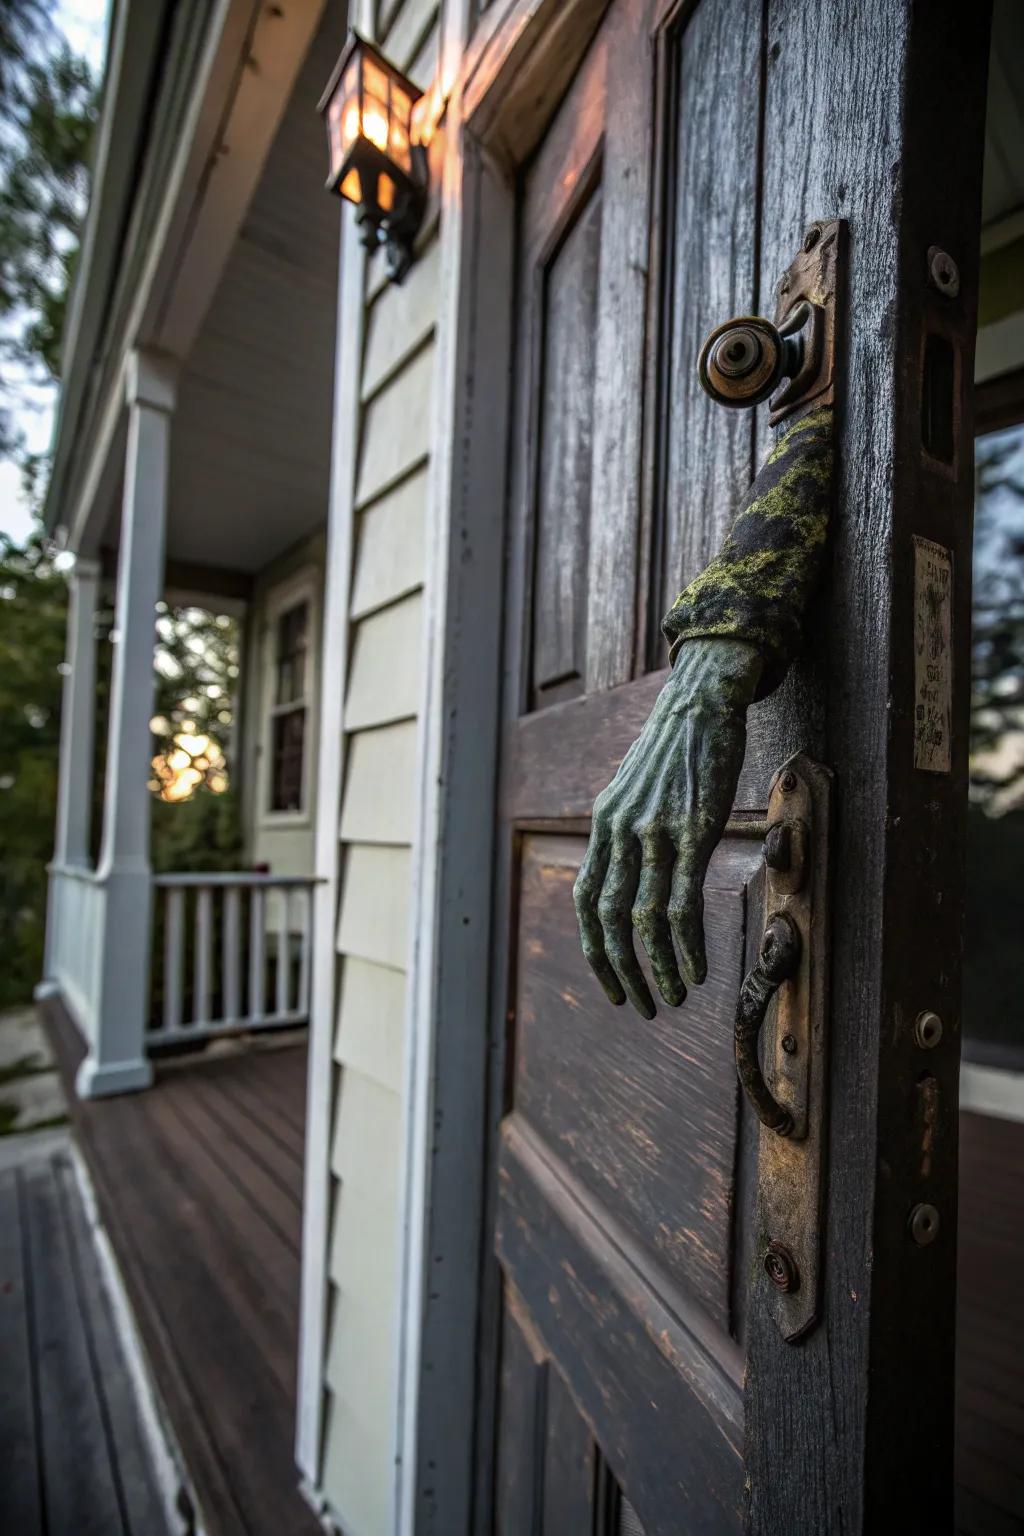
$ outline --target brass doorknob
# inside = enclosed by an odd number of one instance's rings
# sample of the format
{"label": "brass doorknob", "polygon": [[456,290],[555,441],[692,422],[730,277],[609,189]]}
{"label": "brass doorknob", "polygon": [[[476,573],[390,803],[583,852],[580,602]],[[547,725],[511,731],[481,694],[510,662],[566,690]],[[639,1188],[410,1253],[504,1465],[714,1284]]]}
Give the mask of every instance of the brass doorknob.
{"label": "brass doorknob", "polygon": [[770,397],[782,379],[796,377],[804,363],[803,328],[810,316],[811,305],[803,302],[796,306],[780,328],[765,318],[754,316],[734,318],[717,327],[705,340],[698,358],[698,376],[702,387],[716,403],[737,408],[754,406]]}

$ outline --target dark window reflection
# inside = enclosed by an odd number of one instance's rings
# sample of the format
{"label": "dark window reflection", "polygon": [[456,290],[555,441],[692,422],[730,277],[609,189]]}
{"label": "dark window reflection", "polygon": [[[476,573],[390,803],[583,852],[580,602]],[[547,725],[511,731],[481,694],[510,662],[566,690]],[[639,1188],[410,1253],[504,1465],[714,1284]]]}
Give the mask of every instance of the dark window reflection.
{"label": "dark window reflection", "polygon": [[1024,918],[1024,621],[1024,423],[977,439],[977,475],[973,583],[971,750],[964,1025],[964,1048],[967,1058],[997,1065],[1024,1065],[1024,1007],[1020,971]]}

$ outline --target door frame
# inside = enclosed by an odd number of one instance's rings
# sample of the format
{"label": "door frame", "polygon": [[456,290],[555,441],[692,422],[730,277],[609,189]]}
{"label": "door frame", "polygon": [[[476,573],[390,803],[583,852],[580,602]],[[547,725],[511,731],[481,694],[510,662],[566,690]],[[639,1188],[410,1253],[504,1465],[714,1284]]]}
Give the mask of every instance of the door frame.
{"label": "door frame", "polygon": [[[954,0],[926,7],[865,0],[845,45],[869,52],[868,87],[882,131],[902,132],[909,147],[892,196],[855,209],[839,435],[859,450],[840,456],[832,564],[842,636],[833,640],[819,621],[819,683],[842,705],[816,749],[843,766],[832,864],[858,873],[835,899],[824,1322],[799,1349],[753,1326],[747,1377],[753,1531],[778,1530],[842,1507],[846,1529],[869,1528],[881,1505],[893,1519],[942,1517],[952,1505],[952,1344],[955,1261],[955,1241],[911,1249],[906,1217],[920,1193],[922,1113],[927,1121],[932,1184],[942,1192],[947,1230],[955,1224],[960,901],[939,905],[962,871],[967,755],[954,730],[952,774],[940,783],[912,773],[914,536],[954,551],[954,627],[969,613],[972,370],[982,127],[937,107],[932,82],[951,77],[983,89],[988,30],[983,15],[962,18]],[[492,939],[508,438],[514,301],[515,173],[539,141],[607,8],[607,0],[510,0],[487,9],[464,51],[442,45],[442,57],[459,61],[446,113],[434,448],[430,472],[423,721],[412,898],[401,1264],[396,1528],[404,1533],[485,1531],[487,1514],[472,1499],[491,1484],[493,1428],[477,1411],[494,1400],[496,1286],[479,1292],[489,1266],[489,1157],[497,1123]],[[794,247],[805,219],[845,213],[846,177],[878,169],[876,144],[845,132],[841,97],[858,86],[829,70],[834,18],[799,6],[792,19],[764,0],[765,43],[773,36],[774,107],[806,81],[806,171],[798,188],[786,185],[780,147],[769,145],[766,186],[781,193],[765,249]],[[958,473],[928,471],[919,442],[924,331],[951,324],[927,281],[927,247],[953,251],[961,271]],[[926,1006],[950,1019],[948,1056],[922,1063],[912,1021]],[[916,913],[910,957],[878,933]],[[925,1064],[932,1068],[943,1108],[937,1120],[916,1085]],[[968,678],[953,677],[953,724],[966,721]],[[914,1457],[926,1437],[936,1446],[928,1480],[913,1475]],[[907,854],[926,847],[940,825],[944,839],[928,863]],[[792,1435],[804,1432],[810,1444],[791,1457]]]}
{"label": "door frame", "polygon": [[[473,1509],[474,1490],[489,1483],[490,1428],[479,1423],[480,1371],[494,1381],[494,1317],[480,1313],[481,1276],[487,1264],[489,1145],[494,1133],[491,932],[503,628],[503,584],[516,218],[515,178],[552,119],[610,0],[512,0],[491,5],[459,46],[465,6],[450,6],[440,54],[454,74],[446,107],[435,399],[427,510],[427,570],[423,640],[425,655],[410,921],[413,938],[407,998],[396,1469],[396,1532],[467,1533],[483,1513]],[[475,1446],[483,1446],[483,1467],[476,1466]]]}

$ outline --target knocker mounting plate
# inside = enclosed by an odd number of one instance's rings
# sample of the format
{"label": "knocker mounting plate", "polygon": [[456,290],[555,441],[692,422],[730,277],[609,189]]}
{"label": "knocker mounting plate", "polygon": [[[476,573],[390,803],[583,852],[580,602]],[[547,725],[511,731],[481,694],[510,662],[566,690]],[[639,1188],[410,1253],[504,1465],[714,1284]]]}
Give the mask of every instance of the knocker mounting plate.
{"label": "knocker mounting plate", "polygon": [[769,400],[770,424],[774,426],[798,409],[816,405],[834,404],[836,339],[845,253],[846,224],[842,219],[818,220],[807,227],[801,248],[777,284],[776,326],[783,337],[802,330],[802,362],[799,368]]}
{"label": "knocker mounting plate", "polygon": [[766,841],[766,932],[781,919],[800,936],[795,966],[778,987],[774,1028],[766,1027],[763,1045],[764,1079],[772,1098],[788,1117],[788,1126],[760,1125],[757,1225],[765,1299],[784,1337],[793,1342],[808,1331],[818,1318],[827,1082],[826,1075],[828,868],[831,772],[799,754],[776,774],[770,795]]}

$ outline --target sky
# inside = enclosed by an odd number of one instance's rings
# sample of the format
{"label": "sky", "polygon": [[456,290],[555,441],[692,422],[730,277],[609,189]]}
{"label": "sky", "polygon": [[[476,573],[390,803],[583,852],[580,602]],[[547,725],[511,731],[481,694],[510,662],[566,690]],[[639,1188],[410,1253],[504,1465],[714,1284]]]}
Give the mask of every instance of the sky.
{"label": "sky", "polygon": [[[106,31],[107,0],[59,0],[54,9],[54,19],[74,48],[85,56],[98,74],[102,66]],[[0,460],[0,529],[21,543],[31,531],[32,520],[21,495],[19,469],[8,461]],[[25,410],[18,414],[17,422],[24,432],[33,451],[41,451],[48,445],[52,432],[54,399],[51,392],[34,392]]]}

